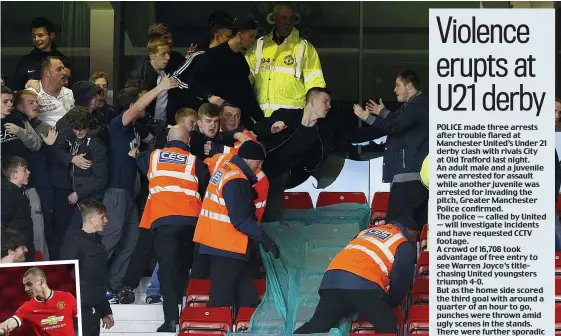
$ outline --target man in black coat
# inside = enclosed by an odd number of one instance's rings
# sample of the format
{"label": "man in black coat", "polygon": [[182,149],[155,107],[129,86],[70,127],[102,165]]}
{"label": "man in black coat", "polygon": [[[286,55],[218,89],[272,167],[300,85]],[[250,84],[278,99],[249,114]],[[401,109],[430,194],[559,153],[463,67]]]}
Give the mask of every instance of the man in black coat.
{"label": "man in black coat", "polygon": [[25,260],[28,262],[34,261],[35,255],[33,222],[31,215],[31,209],[30,202],[24,191],[24,186],[28,184],[30,173],[27,167],[26,161],[22,157],[12,156],[3,161],[2,168],[2,172],[5,178],[2,179],[1,216],[1,227],[18,230],[25,238],[25,243],[28,251]]}
{"label": "man in black coat", "polygon": [[114,323],[111,307],[105,296],[106,289],[108,285],[108,273],[106,249],[102,243],[100,233],[107,222],[106,209],[102,203],[92,200],[88,200],[80,203],[80,209],[82,220],[82,228],[67,231],[61,251],[61,259],[66,260],[78,260],[80,269],[82,325],[82,336],[99,336],[101,319],[105,328],[110,329]]}
{"label": "man in black coat", "polygon": [[220,106],[226,101],[231,103],[240,108],[242,112],[241,122],[246,128],[263,119],[264,115],[256,99],[249,79],[250,69],[244,56],[243,52],[252,46],[255,42],[257,23],[246,16],[235,20],[232,29],[232,38],[227,42],[209,49],[203,55],[199,56],[200,60],[194,65],[189,74],[192,78],[192,86],[202,95],[201,99]]}
{"label": "man in black coat", "polygon": [[[71,131],[59,134],[54,145],[49,148],[52,152],[53,164],[51,168],[51,179],[54,189],[54,237],[61,240],[72,221],[76,229],[80,227],[79,213],[76,203],[90,199],[99,201],[103,199],[104,192],[108,179],[108,161],[106,148],[102,140],[96,136],[91,136],[89,132],[95,124],[94,117],[87,109],[80,107],[75,107],[67,113],[64,118],[68,121]],[[54,246],[55,251],[50,251],[51,256],[58,256],[58,252]],[[52,244],[60,247],[60,241]]]}
{"label": "man in black coat", "polygon": [[267,151],[267,157],[263,165],[263,170],[269,179],[270,186],[263,221],[277,221],[282,219],[282,195],[284,191],[298,185],[308,179],[311,174],[318,169],[320,165],[334,147],[333,132],[334,128],[327,122],[326,118],[331,108],[331,101],[330,92],[326,89],[317,87],[309,89],[306,95],[306,104],[304,109],[281,109],[276,111],[269,117],[256,124],[253,129],[259,142],[263,144]]}
{"label": "man in black coat", "polygon": [[17,64],[15,73],[11,83],[11,88],[17,91],[24,89],[29,79],[40,80],[41,74],[40,64],[47,56],[55,56],[59,58],[67,68],[71,68],[71,64],[69,58],[65,56],[62,52],[58,51],[54,39],[55,37],[54,24],[46,18],[35,18],[31,24],[32,41],[34,45],[34,49],[28,54],[21,57]]}

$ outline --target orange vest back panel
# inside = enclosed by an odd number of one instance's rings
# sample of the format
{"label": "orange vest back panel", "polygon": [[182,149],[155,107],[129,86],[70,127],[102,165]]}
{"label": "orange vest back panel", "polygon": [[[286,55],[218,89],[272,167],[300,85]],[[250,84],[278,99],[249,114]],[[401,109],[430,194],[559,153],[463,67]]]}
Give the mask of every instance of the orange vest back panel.
{"label": "orange vest back panel", "polygon": [[391,224],[387,224],[364,230],[359,233],[357,237],[350,242],[342,251],[337,254],[326,270],[341,270],[349,272],[373,282],[377,284],[387,292],[389,288],[389,278],[393,265],[397,248],[403,243],[408,241],[402,232],[400,228]]}
{"label": "orange vest back panel", "polygon": [[162,217],[173,216],[198,217],[202,206],[201,196],[198,191],[198,179],[196,175],[195,168],[196,157],[187,151],[179,148],[172,147],[154,150],[150,157],[149,171],[147,176],[149,181],[149,195],[141,221],[140,227],[145,228],[151,228],[153,222]]}
{"label": "orange vest back panel", "polygon": [[193,241],[213,248],[229,252],[244,254],[247,252],[248,240],[248,236],[236,229],[231,222],[228,213],[222,191],[225,185],[230,181],[236,179],[248,179],[240,168],[232,162],[226,160],[212,175],[203,201],[201,210],[195,231]]}

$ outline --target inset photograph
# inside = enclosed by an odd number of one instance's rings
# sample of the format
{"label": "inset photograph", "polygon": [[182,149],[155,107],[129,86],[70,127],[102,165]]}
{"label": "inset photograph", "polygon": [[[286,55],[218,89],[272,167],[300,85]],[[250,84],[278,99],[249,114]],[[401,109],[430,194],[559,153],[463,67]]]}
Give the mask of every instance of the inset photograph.
{"label": "inset photograph", "polygon": [[79,290],[79,275],[77,261],[59,261],[57,262],[46,262],[6,264],[0,265],[0,335],[21,336],[27,335],[48,336],[60,336],[79,335],[80,321],[79,303],[77,297]]}

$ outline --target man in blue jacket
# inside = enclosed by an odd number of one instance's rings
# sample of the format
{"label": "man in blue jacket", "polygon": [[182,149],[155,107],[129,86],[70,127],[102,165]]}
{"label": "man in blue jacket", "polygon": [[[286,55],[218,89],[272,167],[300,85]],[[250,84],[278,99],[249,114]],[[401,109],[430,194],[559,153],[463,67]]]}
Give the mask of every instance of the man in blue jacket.
{"label": "man in blue jacket", "polygon": [[358,105],[354,105],[354,111],[357,116],[371,126],[373,131],[372,139],[387,136],[384,154],[383,183],[391,183],[390,196],[386,221],[390,221],[402,216],[407,216],[416,220],[417,225],[411,229],[420,230],[427,221],[428,213],[428,191],[422,184],[420,180],[420,171],[423,161],[429,150],[429,97],[420,91],[420,81],[418,76],[414,71],[406,70],[396,76],[394,92],[397,97],[397,101],[404,104],[396,111],[392,112],[386,108],[381,99],[377,102],[370,100],[367,104],[366,110]]}

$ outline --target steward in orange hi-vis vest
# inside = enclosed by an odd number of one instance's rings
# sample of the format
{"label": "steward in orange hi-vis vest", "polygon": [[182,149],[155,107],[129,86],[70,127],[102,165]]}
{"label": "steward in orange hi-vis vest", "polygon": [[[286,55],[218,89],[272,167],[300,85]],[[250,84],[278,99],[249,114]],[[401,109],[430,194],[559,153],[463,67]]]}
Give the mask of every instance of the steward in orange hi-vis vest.
{"label": "steward in orange hi-vis vest", "polygon": [[[259,168],[254,172],[257,179],[257,182],[252,186],[257,194],[257,196],[254,201],[254,203],[256,210],[257,224],[260,224],[263,216],[266,205],[267,198],[269,187],[269,183],[268,179],[262,170]],[[210,158],[203,160],[208,167],[211,175],[225,162],[231,159],[238,152],[237,148],[232,148],[233,151],[227,153],[217,154]]]}
{"label": "steward in orange hi-vis vest", "polygon": [[193,240],[200,244],[199,254],[210,256],[210,270],[211,288],[209,300],[207,307],[228,307],[234,305],[255,307],[258,303],[258,297],[251,276],[251,272],[249,263],[251,246],[254,242],[261,244],[265,251],[271,252],[275,258],[279,258],[279,251],[277,246],[263,231],[257,224],[255,215],[254,192],[252,187],[257,181],[254,171],[259,168],[265,157],[265,151],[261,145],[253,141],[246,141],[240,148],[238,154],[223,162],[214,172],[210,180],[203,202]]}
{"label": "steward in orange hi-vis vest", "polygon": [[352,313],[357,313],[373,325],[376,329],[376,333],[397,333],[398,323],[393,311],[403,300],[413,283],[415,266],[415,251],[411,239],[413,231],[407,228],[414,220],[410,218],[401,218],[387,224],[373,227],[359,232],[351,242],[333,258],[326,271],[319,290],[320,300],[312,318],[293,333],[296,334],[307,334],[327,332],[344,317]]}
{"label": "steward in orange hi-vis vest", "polygon": [[188,146],[179,141],[172,141],[164,148],[153,151],[147,159],[147,175],[149,182],[149,196],[142,216],[140,228],[154,228],[178,217],[190,217],[194,219],[192,225],[196,225],[196,219],[199,215],[202,204],[202,192],[206,191],[206,183],[209,179],[208,168],[192,154],[188,150]]}

